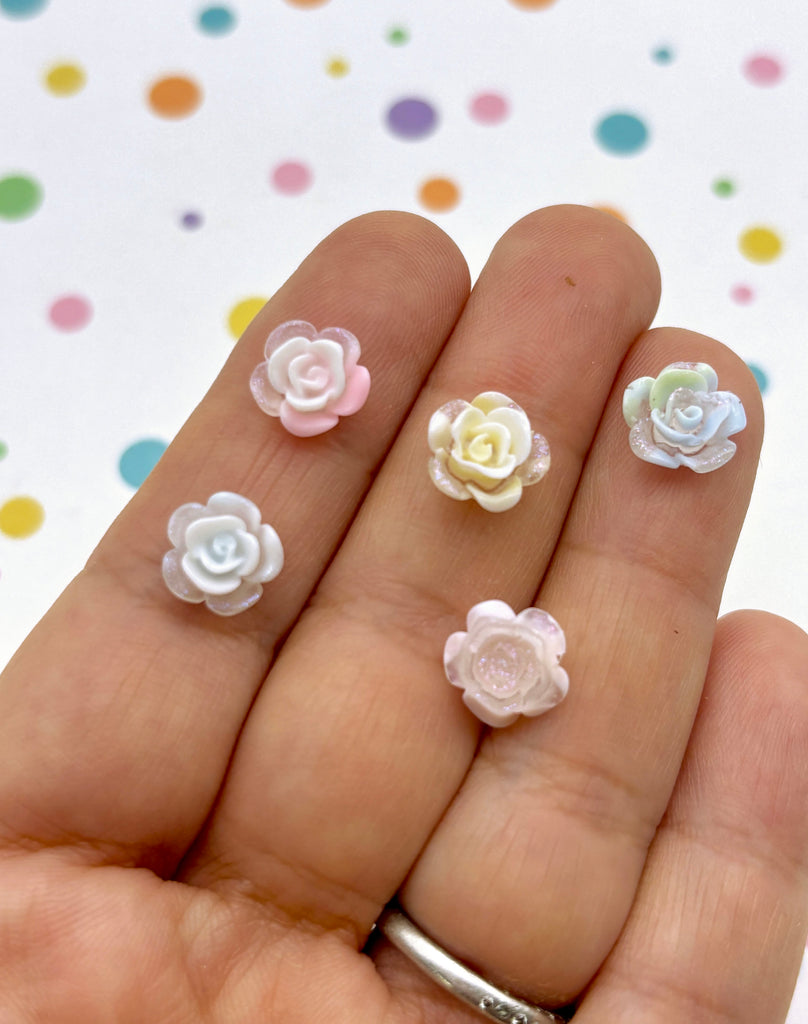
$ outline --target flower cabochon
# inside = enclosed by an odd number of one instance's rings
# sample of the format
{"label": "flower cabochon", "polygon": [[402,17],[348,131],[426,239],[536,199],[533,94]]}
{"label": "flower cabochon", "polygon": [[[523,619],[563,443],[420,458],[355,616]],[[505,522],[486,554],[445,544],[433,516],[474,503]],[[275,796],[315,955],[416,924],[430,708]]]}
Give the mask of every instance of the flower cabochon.
{"label": "flower cabochon", "polygon": [[345,328],[329,327],[319,331],[307,321],[295,320],[283,323],[272,331],[265,344],[264,359],[253,371],[250,382],[252,394],[259,407],[268,415],[279,418],[286,429],[295,436],[310,437],[326,432],[338,423],[340,417],[354,414],[365,404],[370,388],[370,374],[366,367],[357,364],[361,353],[359,340]]}
{"label": "flower cabochon", "polygon": [[444,667],[449,683],[464,690],[463,701],[480,720],[492,727],[503,727],[512,724],[520,715],[537,716],[557,705],[567,694],[569,682],[567,673],[558,663],[566,648],[565,634],[554,618],[538,608],[530,607],[517,614],[502,600],[488,600],[474,605],[467,614],[467,630],[453,633],[447,639],[444,650]]}
{"label": "flower cabochon", "polygon": [[709,364],[698,362],[675,362],[664,368],[657,377],[642,377],[632,382],[624,392],[623,415],[630,428],[629,442],[634,453],[644,461],[670,468],[685,466],[698,473],[713,471],[728,462],[736,452],[736,445],[728,438],[746,427],[746,415],[740,400],[733,392],[719,391],[717,374]]}
{"label": "flower cabochon", "polygon": [[235,615],[256,603],[262,595],[262,585],[274,579],[282,570],[284,559],[283,547],[276,531],[267,524],[262,524],[260,510],[249,499],[231,492],[216,492],[205,505],[194,503],[183,504],[172,514],[168,527],[168,537],[174,546],[163,558],[162,573],[169,590],[181,600],[196,604],[204,602],[211,611],[222,616]]}
{"label": "flower cabochon", "polygon": [[522,408],[503,393],[491,391],[479,394],[471,403],[458,399],[446,403],[432,415],[428,428],[428,443],[432,453],[429,463],[430,476],[439,491],[457,500],[474,500],[484,509],[494,512],[506,511],[518,504],[524,487],[539,481],[548,471],[550,463],[549,445],[543,436],[532,431],[530,421]]}

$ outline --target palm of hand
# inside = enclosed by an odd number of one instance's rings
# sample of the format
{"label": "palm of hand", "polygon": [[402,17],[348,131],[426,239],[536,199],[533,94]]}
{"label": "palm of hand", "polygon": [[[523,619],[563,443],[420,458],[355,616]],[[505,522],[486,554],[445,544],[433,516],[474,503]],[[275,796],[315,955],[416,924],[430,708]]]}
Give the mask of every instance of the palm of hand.
{"label": "palm of hand", "polygon": [[[541,1004],[577,1002],[579,1021],[782,1021],[804,940],[808,715],[802,677],[806,639],[789,623],[748,612],[714,623],[722,582],[748,500],[761,433],[760,405],[743,364],[713,340],[674,329],[647,330],[658,297],[654,260],[637,237],[609,217],[562,207],[520,221],[499,243],[470,299],[462,260],[445,236],[420,219],[391,214],[360,218],[328,237],[250,326],[214,387],[77,579],[13,660],[0,685],[0,963],[0,1021],[104,1022],[467,1022],[477,1020],[384,946],[371,959],[361,951],[382,906],[396,893],[425,930],[488,977]],[[441,646],[471,604],[495,596],[524,608],[534,599],[563,623],[569,641],[570,697],[550,715],[483,736],[441,673]],[[165,524],[174,507],[222,488],[251,496],[284,539],[288,566],[254,609],[230,621],[174,601],[159,579]],[[551,442],[554,468],[504,517],[445,499],[425,477],[424,424],[439,405],[492,387],[512,395]],[[645,466],[629,452],[618,404],[626,382],[683,357],[711,362],[725,387],[742,394],[751,420],[733,462],[707,478]],[[352,328],[375,383],[367,408],[321,439],[293,439],[255,410],[244,390],[269,329],[294,317]]]}

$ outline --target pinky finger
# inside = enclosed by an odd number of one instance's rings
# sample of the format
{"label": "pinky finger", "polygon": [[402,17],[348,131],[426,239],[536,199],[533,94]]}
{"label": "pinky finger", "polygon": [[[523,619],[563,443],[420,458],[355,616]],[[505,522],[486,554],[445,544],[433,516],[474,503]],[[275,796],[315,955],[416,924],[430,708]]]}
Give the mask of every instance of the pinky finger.
{"label": "pinky finger", "polygon": [[633,907],[620,939],[580,1002],[575,1024],[680,1024],[783,1024],[805,947],[808,908],[808,638],[794,625],[764,613],[740,612],[726,617],[718,625],[704,694],[682,769],[667,813],[659,827]]}

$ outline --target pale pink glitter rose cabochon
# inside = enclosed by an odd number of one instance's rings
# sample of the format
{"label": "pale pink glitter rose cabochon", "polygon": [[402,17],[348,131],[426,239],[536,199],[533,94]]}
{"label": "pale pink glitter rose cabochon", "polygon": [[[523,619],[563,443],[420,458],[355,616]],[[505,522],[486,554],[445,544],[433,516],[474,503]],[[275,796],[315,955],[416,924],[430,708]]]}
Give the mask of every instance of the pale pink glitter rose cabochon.
{"label": "pale pink glitter rose cabochon", "polygon": [[449,683],[464,690],[463,700],[472,712],[485,723],[496,728],[511,725],[521,714],[530,717],[539,715],[557,705],[566,695],[569,685],[568,674],[558,663],[566,648],[564,633],[554,618],[544,611],[531,607],[517,614],[502,600],[489,600],[474,605],[467,614],[467,630],[450,634],[444,646],[444,666]]}
{"label": "pale pink glitter rose cabochon", "polygon": [[268,415],[279,418],[288,432],[299,437],[316,436],[335,427],[340,418],[357,412],[366,402],[370,387],[370,372],[358,362],[361,352],[359,340],[345,328],[330,327],[319,331],[307,321],[296,320],[283,323],[272,331],[265,344],[264,359],[253,371],[250,382],[251,391],[258,406]]}

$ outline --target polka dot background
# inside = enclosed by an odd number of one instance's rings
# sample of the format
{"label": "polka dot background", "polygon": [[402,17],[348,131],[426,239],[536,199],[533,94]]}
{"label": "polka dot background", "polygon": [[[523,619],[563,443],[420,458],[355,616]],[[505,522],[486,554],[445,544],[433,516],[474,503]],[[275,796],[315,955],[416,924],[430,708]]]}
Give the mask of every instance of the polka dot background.
{"label": "polka dot background", "polygon": [[[725,609],[755,604],[808,625],[806,482],[793,419],[808,371],[804,274],[808,215],[803,153],[808,8],[800,4],[769,5],[763,21],[756,6],[717,0],[696,10],[655,0],[489,0],[466,19],[433,0],[371,5],[359,19],[354,4],[330,0],[228,0],[177,6],[157,0],[122,6],[112,19],[105,0],[70,5],[70,36],[65,36],[64,5],[52,0],[0,0],[0,60],[5,88],[0,95],[0,252],[13,254],[0,277],[0,411],[0,665],[66,584],[196,405],[247,324],[308,251],[340,222],[371,209],[400,208],[431,218],[456,240],[477,275],[495,239],[514,221],[538,206],[561,202],[586,203],[626,222],[647,239],[660,261],[665,290],[658,319],[715,335],[731,344],[749,364],[765,400],[767,431],[756,491],[725,592]],[[808,1024],[808,978],[798,991],[790,1024]]]}

